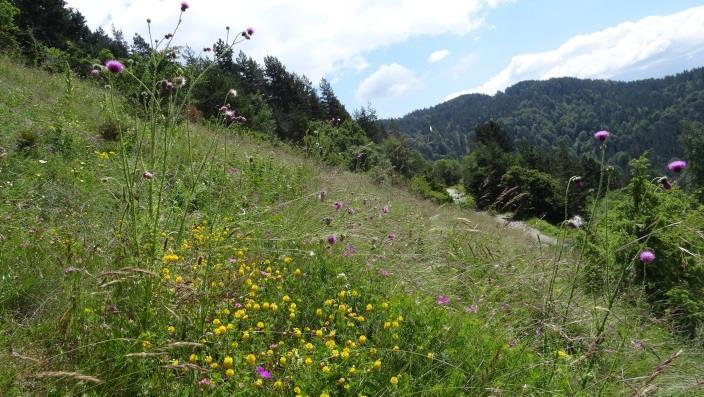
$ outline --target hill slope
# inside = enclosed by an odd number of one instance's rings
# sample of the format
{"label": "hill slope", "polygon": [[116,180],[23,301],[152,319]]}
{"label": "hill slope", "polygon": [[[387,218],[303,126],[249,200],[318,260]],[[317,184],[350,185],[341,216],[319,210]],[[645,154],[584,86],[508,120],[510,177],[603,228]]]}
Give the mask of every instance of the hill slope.
{"label": "hill slope", "polygon": [[704,121],[704,67],[669,77],[628,82],[556,78],[545,81],[523,81],[494,96],[475,94],[464,95],[430,108],[415,111],[399,119],[387,120],[388,124],[396,124],[401,132],[410,136],[427,158],[460,157],[468,152],[473,127],[492,119],[500,123],[512,137],[546,148],[551,148],[562,139],[580,155],[594,152],[593,131],[608,129],[614,134],[609,144],[608,156],[619,165],[625,165],[629,158],[635,158],[646,150],[652,150],[654,163],[663,162],[683,154],[678,139],[680,124],[685,121]]}
{"label": "hill slope", "polygon": [[[133,188],[140,213],[147,211],[150,184],[163,181],[165,206],[155,258],[147,248],[131,246],[119,144],[97,134],[105,124],[105,91],[99,86],[28,70],[0,58],[0,280],[0,362],[0,390],[5,396],[44,395],[282,395],[500,395],[623,395],[647,388],[665,395],[696,395],[703,370],[700,353],[694,346],[654,373],[654,368],[687,344],[670,336],[662,322],[649,318],[642,308],[624,300],[615,305],[603,338],[594,338],[593,328],[603,317],[604,297],[578,295],[566,311],[565,292],[570,284],[575,262],[498,225],[494,220],[448,206],[440,207],[417,199],[402,190],[304,158],[301,150],[239,136],[234,131],[180,123],[167,141],[171,150],[165,171],[144,177],[140,168]],[[128,116],[129,108],[118,101],[117,108],[132,135],[149,124]],[[194,195],[186,207],[189,232],[177,241],[179,210],[190,191]],[[552,297],[548,294],[552,274],[557,279]],[[130,145],[129,160],[141,152]],[[203,177],[193,179],[200,166]]]}

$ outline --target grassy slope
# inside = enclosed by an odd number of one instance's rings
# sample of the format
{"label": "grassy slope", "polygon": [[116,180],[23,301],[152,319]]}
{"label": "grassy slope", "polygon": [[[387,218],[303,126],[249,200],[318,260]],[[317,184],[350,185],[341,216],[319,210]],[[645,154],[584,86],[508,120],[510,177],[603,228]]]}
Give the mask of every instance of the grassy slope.
{"label": "grassy slope", "polygon": [[[304,158],[296,149],[193,127],[195,159],[214,148],[203,182],[197,186],[189,223],[196,226],[185,244],[165,239],[166,252],[175,251],[181,259],[149,269],[159,276],[103,272],[143,265],[126,251],[118,221],[124,216],[115,143],[102,141],[96,132],[104,117],[99,105],[105,93],[95,84],[76,83],[68,94],[64,78],[22,68],[0,59],[0,152],[6,152],[0,164],[0,362],[11,363],[0,370],[0,387],[7,395],[85,393],[89,395],[189,395],[198,390],[218,395],[234,391],[235,383],[223,381],[214,388],[198,388],[197,380],[206,375],[218,383],[224,371],[208,369],[203,360],[209,355],[221,362],[228,355],[240,363],[248,351],[265,353],[259,358],[291,394],[297,384],[309,395],[346,393],[336,382],[351,365],[331,358],[323,343],[316,343],[310,354],[320,365],[330,364],[330,375],[295,361],[284,366],[266,357],[266,345],[276,341],[305,351],[301,339],[290,335],[295,327],[337,331],[342,341],[360,336],[339,317],[326,323],[313,313],[327,298],[345,302],[360,312],[366,303],[375,304],[363,329],[380,352],[374,358],[366,349],[353,350],[353,358],[362,375],[348,377],[349,393],[467,395],[629,394],[645,385],[646,377],[671,353],[685,347],[685,354],[651,383],[659,395],[697,395],[697,381],[703,374],[701,353],[670,337],[663,328],[632,303],[615,309],[587,391],[578,391],[602,297],[580,296],[565,320],[541,315],[547,281],[552,269],[554,249],[537,245],[520,233],[504,229],[492,219],[447,206],[438,207],[391,186],[371,183],[368,177],[337,170]],[[212,335],[212,322],[236,301],[246,302],[248,288],[226,261],[232,256],[263,289],[258,297],[275,301],[285,291],[300,307],[293,319],[275,314],[261,317],[270,331],[252,343],[232,334],[224,341]],[[176,208],[183,199],[191,170],[198,165],[187,150],[185,133],[175,138],[172,172],[164,176],[169,206]],[[235,365],[238,394],[279,393],[270,383],[258,390],[246,364]],[[575,263],[563,258],[558,267],[558,308]],[[25,129],[40,131],[36,148],[17,150],[18,135]],[[97,385],[71,374],[47,375],[47,371],[76,372],[101,378]],[[398,331],[384,329],[383,324],[401,314],[405,318]],[[201,376],[185,364],[193,353],[206,374]],[[166,349],[176,341],[201,342],[206,346]],[[380,355],[385,366],[379,371],[362,372]],[[434,303],[437,294],[450,295],[452,302],[444,307]],[[356,290],[362,298],[340,298],[340,290]],[[282,274],[279,281],[256,275],[261,271]],[[159,354],[138,360],[127,355],[143,352]],[[174,221],[167,218],[165,236],[173,235]],[[375,309],[384,302],[391,302],[388,314]],[[325,238],[336,233],[339,243],[329,246]],[[345,257],[348,244],[353,244],[357,253]],[[389,378],[400,374],[399,385],[391,386]],[[345,204],[338,212],[332,206],[336,200]],[[203,257],[212,262],[213,269],[202,265]],[[556,360],[558,350],[570,354]],[[393,275],[380,276],[382,267]],[[80,271],[65,274],[70,266]],[[133,130],[142,126],[131,121]]]}

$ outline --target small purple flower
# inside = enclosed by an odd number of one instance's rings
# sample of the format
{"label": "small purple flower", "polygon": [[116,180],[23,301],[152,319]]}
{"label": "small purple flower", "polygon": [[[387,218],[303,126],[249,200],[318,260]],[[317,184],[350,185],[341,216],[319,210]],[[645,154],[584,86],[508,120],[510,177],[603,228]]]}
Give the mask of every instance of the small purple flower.
{"label": "small purple flower", "polygon": [[379,274],[385,277],[389,277],[390,276],[394,274],[390,272],[389,271],[383,268],[380,268],[379,270]]}
{"label": "small purple flower", "polygon": [[632,342],[633,346],[637,349],[643,349],[644,347],[644,345],[642,341],[637,339],[633,339]]}
{"label": "small purple flower", "polygon": [[390,241],[394,241],[396,239],[396,235],[392,233],[388,235],[388,238]]}
{"label": "small purple flower", "polygon": [[338,201],[336,201],[334,205],[334,206],[336,210],[340,210],[341,209],[343,205],[342,202]]}
{"label": "small purple flower", "polygon": [[187,2],[183,1],[182,3],[181,1],[181,11],[184,12],[189,8],[189,4]]}
{"label": "small purple flower", "polygon": [[687,168],[687,164],[685,161],[679,160],[678,160],[670,162],[667,166],[667,168],[671,171],[676,173],[680,173],[682,171],[686,168]]}
{"label": "small purple flower", "polygon": [[478,307],[476,304],[472,304],[472,305],[464,307],[464,312],[467,313],[477,313],[478,311]]}
{"label": "small purple flower", "polygon": [[382,211],[385,215],[386,214],[389,212],[389,208],[388,206],[384,206],[382,209]]}
{"label": "small purple flower", "polygon": [[71,266],[68,267],[64,269],[64,271],[65,274],[70,274],[78,271],[79,270]]}
{"label": "small purple flower", "polygon": [[125,68],[123,64],[117,60],[108,60],[105,65],[108,70],[112,73],[115,74],[119,74],[123,72]]}
{"label": "small purple flower", "polygon": [[154,175],[153,173],[149,171],[145,171],[143,174],[143,179],[148,180],[149,180],[153,179]]}
{"label": "small purple flower", "polygon": [[347,209],[347,213],[351,215],[355,213],[354,209],[352,207],[348,207]]}
{"label": "small purple flower", "polygon": [[212,385],[212,381],[211,380],[207,378],[204,378],[200,380],[199,383],[200,386],[210,386]]}
{"label": "small purple flower", "polygon": [[600,142],[604,142],[610,135],[609,131],[603,130],[595,133],[594,134],[595,139],[599,140]]}
{"label": "small purple flower", "polygon": [[335,234],[328,236],[327,240],[330,245],[334,245],[337,241],[337,236]]}
{"label": "small purple flower", "polygon": [[445,295],[438,295],[436,298],[436,303],[439,305],[446,305],[450,304],[450,300],[449,296]]}
{"label": "small purple flower", "polygon": [[99,77],[100,75],[100,70],[98,69],[92,69],[91,72],[91,76],[95,78]]}
{"label": "small purple flower", "polygon": [[271,379],[272,377],[271,373],[260,366],[258,366],[257,365],[256,370],[260,377],[264,378],[265,379]]}
{"label": "small purple flower", "polygon": [[650,264],[657,258],[652,250],[645,250],[640,252],[639,257],[641,261],[645,264]]}
{"label": "small purple flower", "polygon": [[347,257],[355,254],[356,253],[356,249],[353,244],[348,244],[348,245],[343,253],[343,256]]}
{"label": "small purple flower", "polygon": [[233,264],[237,262],[237,259],[233,258],[228,258],[228,262],[231,264]]}
{"label": "small purple flower", "polygon": [[255,29],[252,27],[247,27],[242,33],[242,34],[245,38],[249,40],[253,35],[255,33]]}
{"label": "small purple flower", "polygon": [[163,83],[163,89],[168,92],[173,90],[174,86],[172,82],[168,80],[165,80]]}

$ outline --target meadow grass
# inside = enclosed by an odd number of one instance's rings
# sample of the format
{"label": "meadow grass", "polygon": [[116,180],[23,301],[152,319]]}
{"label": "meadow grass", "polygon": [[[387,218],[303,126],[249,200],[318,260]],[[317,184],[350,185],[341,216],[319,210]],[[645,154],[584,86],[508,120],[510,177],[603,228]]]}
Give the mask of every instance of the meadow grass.
{"label": "meadow grass", "polygon": [[[671,337],[665,323],[650,316],[638,290],[629,290],[615,303],[599,341],[593,339],[608,298],[578,290],[570,307],[565,307],[577,258],[569,249],[540,244],[482,214],[421,200],[393,185],[321,164],[298,148],[251,137],[245,129],[179,122],[156,148],[170,147],[166,165],[150,179],[141,176],[146,167],[137,160],[128,176],[134,185],[128,193],[119,153],[124,143],[131,162],[144,150],[135,137],[149,128],[120,97],[114,97],[124,141],[105,139],[99,133],[110,120],[111,98],[100,83],[71,81],[0,59],[0,363],[0,390],[7,396],[40,395],[216,395],[473,395],[699,395],[704,368],[701,350],[693,343]],[[152,213],[148,197],[157,182],[163,191],[163,210],[159,216],[158,245],[135,245],[130,234],[129,206],[144,215],[137,223],[144,227]],[[177,239],[182,218],[187,232]]]}

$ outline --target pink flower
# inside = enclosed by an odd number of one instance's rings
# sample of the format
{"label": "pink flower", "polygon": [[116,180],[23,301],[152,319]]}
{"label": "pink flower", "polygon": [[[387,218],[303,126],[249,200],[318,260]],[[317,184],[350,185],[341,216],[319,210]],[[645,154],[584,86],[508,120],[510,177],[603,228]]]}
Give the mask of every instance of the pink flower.
{"label": "pink flower", "polygon": [[341,209],[343,205],[342,202],[338,201],[336,201],[334,205],[334,206],[336,210],[340,210]]}
{"label": "pink flower", "polygon": [[115,74],[119,74],[123,72],[125,68],[123,64],[120,62],[116,60],[110,60],[106,62],[106,67],[111,73]]}
{"label": "pink flower", "polygon": [[211,380],[207,378],[204,378],[199,381],[199,385],[204,386],[208,386],[212,385],[212,381]]}
{"label": "pink flower", "polygon": [[610,135],[609,131],[603,130],[595,133],[594,132],[594,137],[601,142],[604,142]]}
{"label": "pink flower", "polygon": [[382,209],[382,212],[385,214],[389,212],[389,208],[388,206],[384,206]]}
{"label": "pink flower", "polygon": [[348,244],[348,245],[343,253],[343,256],[347,257],[355,254],[356,253],[356,249],[353,244]]}
{"label": "pink flower", "polygon": [[337,241],[337,238],[335,234],[328,236],[327,240],[330,245],[334,245]]}
{"label": "pink flower", "polygon": [[100,76],[100,70],[96,69],[92,69],[91,72],[91,76],[96,78]]}
{"label": "pink flower", "polygon": [[262,378],[267,379],[271,379],[272,377],[271,373],[260,366],[257,366],[256,369],[257,372]]}
{"label": "pink flower", "polygon": [[639,257],[641,261],[645,264],[650,264],[657,258],[652,250],[645,250],[640,252]]}
{"label": "pink flower", "polygon": [[450,298],[446,295],[438,295],[436,299],[436,303],[440,305],[448,305],[450,302]]}
{"label": "pink flower", "polygon": [[189,8],[189,4],[188,3],[184,1],[185,2],[181,2],[181,11],[184,12]]}
{"label": "pink flower", "polygon": [[254,33],[255,33],[255,29],[252,27],[247,27],[242,33],[242,34],[245,38],[249,40]]}
{"label": "pink flower", "polygon": [[350,207],[348,208],[347,209],[347,213],[350,214],[350,215],[355,213],[354,209]]}
{"label": "pink flower", "polygon": [[392,273],[387,270],[383,268],[380,268],[379,273],[381,275],[385,277],[388,277],[392,275],[394,273]]}
{"label": "pink flower", "polygon": [[392,233],[388,235],[388,238],[390,241],[394,241],[396,239],[396,235]]}
{"label": "pink flower", "polygon": [[667,167],[670,171],[677,173],[681,172],[683,170],[687,167],[687,163],[684,161],[680,160],[676,160],[669,163]]}

